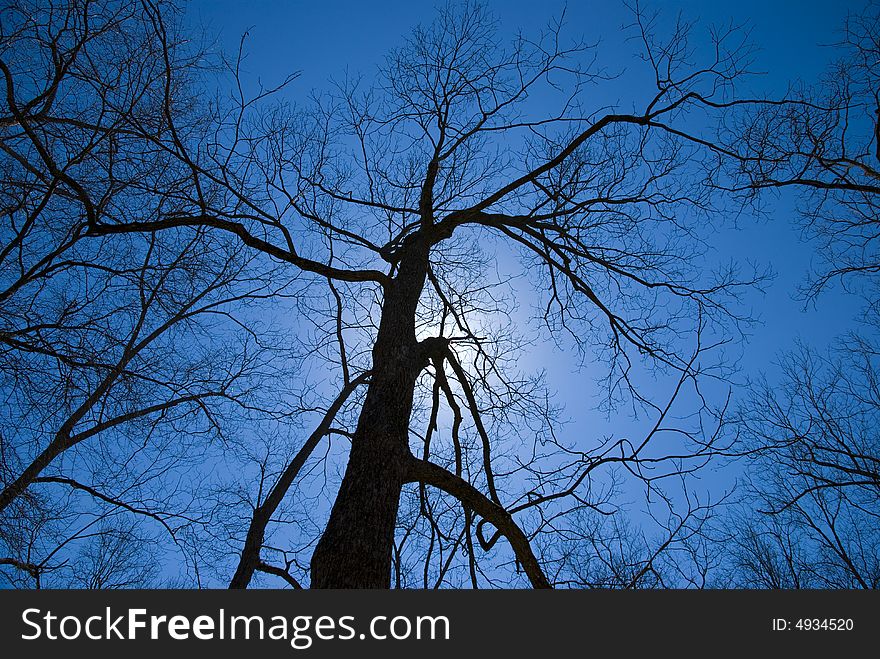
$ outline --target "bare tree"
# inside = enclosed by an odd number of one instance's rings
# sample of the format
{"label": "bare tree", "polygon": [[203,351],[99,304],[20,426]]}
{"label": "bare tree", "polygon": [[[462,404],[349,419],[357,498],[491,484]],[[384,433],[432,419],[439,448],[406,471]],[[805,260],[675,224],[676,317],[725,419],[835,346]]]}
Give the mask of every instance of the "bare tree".
{"label": "bare tree", "polygon": [[[0,52],[6,91],[3,137],[7,230],[11,273],[39,280],[30,299],[46,290],[62,298],[49,324],[67,323],[73,335],[101,326],[106,344],[51,339],[49,361],[95,373],[87,386],[49,372],[62,410],[36,430],[41,454],[8,458],[7,505],[26,501],[32,485],[67,487],[119,512],[198,524],[202,551],[218,551],[224,534],[238,543],[233,587],[247,586],[256,572],[311,587],[387,587],[391,584],[499,585],[525,579],[536,588],[572,582],[564,534],[571,532],[602,556],[605,530],[582,523],[590,515],[616,511],[610,471],[615,468],[670,505],[662,540],[610,561],[611,575],[583,576],[579,584],[640,585],[658,577],[663,557],[699,536],[706,505],[665,491],[718,456],[726,400],[715,406],[702,385],[725,374],[711,357],[745,319],[735,315],[737,295],[757,278],[707,267],[701,229],[723,219],[722,164],[739,155],[722,144],[715,122],[749,102],[735,98],[734,82],[746,72],[749,53],[736,29],[712,32],[708,62],[689,62],[691,26],[678,22],[661,41],[653,18],[636,8],[632,27],[651,85],[625,105],[611,106],[600,93],[615,77],[597,65],[597,47],[565,38],[562,21],[552,21],[540,36],[501,41],[493,15],[479,4],[447,5],[389,56],[374,80],[348,79],[301,108],[270,100],[275,88],[249,92],[236,59],[228,68],[233,91],[201,107],[195,101],[210,79],[168,4],[59,2],[56,13],[18,4],[8,9]],[[140,418],[135,441],[162,436],[162,426],[191,439],[167,469],[177,474],[219,434],[235,474],[199,518],[180,499],[129,503],[136,470],[117,472],[100,487],[66,472],[43,474],[60,455],[103,436],[108,458],[138,450],[118,435]],[[643,421],[632,436],[566,429],[544,379],[518,363],[534,340],[556,340],[586,363],[604,363],[610,411],[625,402]],[[60,569],[56,548],[101,529],[71,576],[77,583],[130,584],[143,577],[119,542],[129,527],[89,522],[30,543],[43,512],[36,508],[26,532],[3,532],[25,551],[4,563],[29,575]],[[269,360],[279,339],[257,329],[248,302],[291,294],[303,345]],[[294,362],[304,345],[324,385],[291,405],[271,404],[279,369]],[[222,350],[196,360],[186,334],[219,314],[227,325]],[[297,495],[314,502],[293,534],[270,541]],[[43,352],[44,321],[18,320],[12,305],[9,337],[20,331]],[[525,284],[542,296],[534,324],[521,317]],[[89,289],[88,308],[68,310],[69,281]],[[42,227],[68,227],[38,248],[26,239]],[[270,420],[269,430],[229,435],[257,415]],[[127,324],[106,322],[128,294],[133,301]],[[669,387],[662,401],[642,385],[649,373]],[[348,459],[337,492],[333,461],[321,446]],[[534,97],[555,100],[558,111],[535,115]],[[306,524],[332,498],[328,520]],[[170,471],[140,466],[155,484]],[[30,397],[44,389],[29,381],[19,388]],[[612,533],[634,538],[622,522]],[[66,223],[39,222],[56,212]],[[289,435],[313,421],[297,442]]]}
{"label": "bare tree", "polygon": [[740,516],[734,558],[741,567],[735,578],[749,586],[769,587],[876,588],[880,585],[880,536],[876,522],[880,513],[880,454],[875,431],[880,410],[878,352],[872,344],[854,336],[826,357],[805,347],[784,357],[782,382],[772,387],[765,381],[756,386],[752,398],[739,414],[738,424],[744,444],[755,463],[749,470],[749,502],[758,515]]}
{"label": "bare tree", "polygon": [[880,13],[874,4],[847,19],[839,46],[844,54],[815,86],[796,88],[784,102],[763,105],[739,117],[736,146],[742,157],[739,164],[740,185],[754,193],[790,188],[800,194],[800,209],[807,235],[816,239],[821,265],[804,292],[814,303],[832,281],[841,281],[846,289],[861,291],[869,306],[860,330],[839,338],[829,351],[801,346],[781,357],[781,376],[755,383],[749,399],[736,416],[741,448],[755,460],[747,472],[746,510],[732,520],[732,555],[727,578],[732,584],[751,587],[878,588],[880,571],[880,536],[876,533],[880,499],[880,449],[876,437],[878,402],[877,325],[878,217],[880,181]]}
{"label": "bare tree", "polygon": [[[176,203],[175,185],[182,163],[163,154],[152,137],[168,129],[162,95],[167,89],[162,57],[172,46],[158,39],[152,13],[131,2],[6,3],[2,11],[0,62],[5,93],[0,122],[0,208],[0,387],[4,402],[0,426],[0,530],[3,564],[38,585],[142,586],[155,562],[138,539],[162,533],[191,561],[195,529],[210,522],[197,505],[202,464],[216,459],[215,444],[243,423],[289,418],[293,409],[284,398],[284,372],[292,365],[296,345],[267,341],[272,334],[252,308],[267,299],[284,300],[291,281],[234,240],[198,228],[96,240],[85,235],[92,222],[155,216]],[[178,106],[177,117],[200,121],[187,107]],[[194,59],[180,59],[181,74],[192,69]],[[149,520],[150,529],[133,528],[132,519]]]}
{"label": "bare tree", "polygon": [[753,111],[738,115],[726,140],[731,150],[740,154],[739,169],[741,189],[762,193],[790,188],[800,194],[802,218],[807,235],[817,240],[821,266],[804,292],[813,298],[833,280],[842,280],[845,285],[875,281],[880,265],[878,246],[880,219],[880,52],[880,11],[874,2],[869,4],[862,12],[851,15],[844,24],[842,40],[834,46],[843,54],[815,85],[798,85],[782,101],[751,106]]}
{"label": "bare tree", "polygon": [[[697,340],[709,322],[714,332],[731,317],[729,303],[741,284],[731,270],[701,278],[694,267],[701,247],[695,227],[714,210],[711,180],[725,151],[713,143],[706,115],[729,109],[733,81],[743,73],[746,55],[735,31],[713,34],[714,58],[703,66],[686,66],[688,27],[679,23],[668,42],[654,40],[652,22],[638,11],[634,31],[643,41],[645,61],[657,83],[630,113],[587,101],[587,94],[607,78],[591,62],[595,50],[586,44],[563,45],[561,24],[553,23],[537,41],[518,36],[510,46],[500,44],[492,17],[479,5],[443,7],[432,26],[417,29],[403,47],[391,53],[374,86],[348,80],[301,112],[265,111],[244,131],[243,113],[223,115],[210,149],[201,149],[170,131],[156,138],[191,170],[176,207],[153,219],[91,222],[89,236],[108,236],[197,226],[236,236],[245,244],[322,281],[344,309],[335,318],[343,385],[353,381],[346,351],[369,357],[369,380],[351,440],[348,463],[327,524],[310,560],[312,587],[387,587],[390,583],[401,494],[408,482],[417,484],[423,512],[429,507],[425,487],[436,488],[462,508],[462,545],[473,556],[475,538],[485,552],[503,535],[532,586],[552,585],[516,516],[541,515],[565,498],[593,506],[581,491],[601,465],[620,463],[649,483],[648,464],[663,478],[695,468],[714,453],[713,437],[666,426],[670,405],[649,403],[639,392],[633,371],[642,363],[681,374],[672,401],[704,371],[697,359],[709,348]],[[625,396],[656,411],[659,422],[643,441],[609,440],[590,452],[576,451],[553,439],[552,416],[539,386],[502,368],[513,353],[503,334],[493,336],[493,287],[486,279],[490,246],[517,250],[547,301],[541,320],[550,334],[567,334],[586,355],[605,347],[612,398]],[[525,469],[501,467],[523,447],[513,411],[539,427],[527,442],[552,445],[551,453],[530,458]],[[689,446],[649,457],[646,445],[663,432],[683,436]],[[559,99],[559,113],[531,117],[529,99],[542,89]],[[441,415],[450,419],[448,441],[440,442]],[[215,186],[224,190],[215,200],[199,192]],[[562,455],[570,459],[552,470],[542,467]],[[421,408],[428,419],[424,431],[415,426]],[[524,487],[526,493],[508,498],[507,490]]]}

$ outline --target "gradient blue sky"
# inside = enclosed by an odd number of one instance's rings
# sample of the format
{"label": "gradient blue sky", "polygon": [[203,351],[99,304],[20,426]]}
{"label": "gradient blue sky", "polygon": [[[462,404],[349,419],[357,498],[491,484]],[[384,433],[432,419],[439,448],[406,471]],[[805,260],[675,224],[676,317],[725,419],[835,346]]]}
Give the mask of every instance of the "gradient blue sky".
{"label": "gradient blue sky", "polygon": [[[234,52],[243,33],[248,30],[246,72],[270,85],[294,69],[302,74],[286,92],[293,99],[303,99],[311,89],[320,89],[331,76],[340,77],[345,70],[370,74],[383,57],[417,23],[430,21],[435,4],[431,2],[355,2],[348,0],[313,2],[270,0],[195,0],[187,5],[188,17],[204,25],[209,34],[219,34],[222,47]],[[770,221],[757,223],[743,219],[740,229],[724,235],[718,242],[721,249],[771,265],[778,275],[766,295],[753,300],[765,323],[757,329],[749,351],[756,365],[766,363],[778,349],[788,346],[796,334],[821,344],[848,327],[859,302],[839,295],[825,295],[821,310],[806,310],[793,297],[795,286],[802,281],[814,256],[813,246],[799,244],[790,198],[783,197],[773,210]],[[856,11],[865,3],[848,0],[801,2],[786,0],[744,0],[734,3],[703,2],[696,0],[671,0],[650,4],[670,17],[681,11],[684,17],[706,24],[732,21],[752,27],[752,39],[759,47],[755,67],[767,73],[749,84],[768,90],[783,90],[792,79],[815,80],[835,52],[831,45],[848,11]],[[610,66],[635,66],[632,56],[637,44],[626,43],[619,28],[631,20],[622,2],[609,1],[537,2],[512,0],[489,3],[502,21],[502,31],[540,27],[565,6],[570,35],[584,34],[588,40],[602,39],[602,61]]]}
{"label": "gradient blue sky", "polygon": [[[431,2],[355,2],[348,0],[309,1],[251,0],[196,0],[187,4],[187,18],[204,26],[208,34],[220,34],[220,46],[234,53],[243,32],[249,31],[245,73],[269,85],[294,70],[303,73],[285,92],[293,100],[304,99],[311,89],[321,89],[331,76],[340,77],[347,70],[369,76],[389,48],[399,45],[403,36],[418,22],[430,22],[435,4]],[[738,230],[724,230],[714,238],[719,260],[748,259],[772,267],[776,274],[763,295],[755,294],[746,300],[762,320],[743,349],[742,373],[753,377],[764,371],[772,381],[776,374],[773,358],[799,340],[821,348],[852,326],[862,304],[855,298],[832,291],[824,295],[818,308],[807,308],[795,298],[796,286],[802,283],[815,257],[815,246],[801,242],[791,197],[783,196],[771,205],[768,218],[757,221],[744,214]],[[766,74],[751,81],[756,91],[784,91],[791,80],[814,81],[835,54],[832,44],[847,12],[862,9],[864,2],[797,2],[789,0],[744,0],[729,3],[674,0],[649,4],[671,18],[679,11],[688,19],[697,19],[703,24],[735,22],[752,28],[752,41],[759,46],[755,66]],[[632,20],[622,2],[602,1],[541,2],[515,0],[489,3],[501,19],[502,33],[539,28],[566,5],[568,33],[602,41],[601,62],[611,67],[637,66],[633,56],[638,44],[627,43],[621,27]],[[570,357],[548,347],[539,360],[552,370],[552,383],[562,402],[577,410],[583,382],[572,371]],[[622,96],[638,90],[615,89]],[[719,475],[719,487],[729,479]]]}

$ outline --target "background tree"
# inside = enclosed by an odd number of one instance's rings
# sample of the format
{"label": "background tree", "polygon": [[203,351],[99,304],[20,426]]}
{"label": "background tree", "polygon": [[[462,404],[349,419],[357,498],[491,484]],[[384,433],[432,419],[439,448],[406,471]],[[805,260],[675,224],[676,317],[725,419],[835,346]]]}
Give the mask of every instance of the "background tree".
{"label": "background tree", "polygon": [[751,455],[744,512],[732,519],[734,549],[725,579],[737,586],[783,588],[877,588],[880,562],[880,535],[876,532],[880,505],[880,449],[876,436],[878,404],[877,293],[880,167],[880,8],[873,4],[847,20],[839,46],[843,54],[817,85],[797,87],[783,103],[763,105],[739,118],[737,137],[730,136],[730,146],[740,152],[740,189],[759,194],[791,188],[799,194],[801,217],[807,237],[816,239],[819,266],[803,291],[807,303],[822,304],[819,295],[840,282],[845,290],[861,293],[867,304],[860,326],[824,350],[802,345],[781,357],[782,374],[777,381],[759,380],[736,418],[742,450]]}
{"label": "background tree", "polygon": [[880,459],[875,429],[878,421],[878,353],[872,345],[851,336],[850,342],[825,356],[806,348],[786,356],[781,387],[762,382],[741,414],[740,427],[756,464],[749,470],[751,499],[760,515],[741,520],[734,560],[741,563],[735,581],[750,586],[785,588],[877,588],[880,583],[880,536],[877,532],[877,519],[880,512]]}
{"label": "background tree", "polygon": [[[236,240],[194,228],[100,239],[85,236],[93,222],[153,217],[175,206],[180,179],[187,176],[186,164],[158,149],[155,136],[168,133],[168,63],[176,57],[177,74],[192,76],[198,53],[161,39],[151,10],[131,2],[12,3],[3,6],[0,58],[4,95],[0,120],[0,210],[0,387],[4,403],[0,420],[0,557],[6,578],[17,585],[144,586],[157,576],[157,535],[195,572],[197,535],[212,523],[203,501],[221,445],[243,425],[289,419],[296,407],[278,384],[295,356],[296,344],[267,341],[273,332],[253,309],[262,299],[284,299],[290,278],[254,258]],[[177,122],[187,120],[191,140],[204,119],[192,106],[175,105]]]}
{"label": "background tree", "polygon": [[[842,38],[835,46],[842,54],[819,82],[813,85],[799,84],[781,102],[752,105],[752,111],[738,115],[726,140],[729,147],[740,155],[739,162],[740,189],[754,194],[791,189],[801,197],[800,211],[806,236],[817,240],[820,266],[803,292],[814,297],[835,280],[846,285],[873,284],[880,266],[877,249],[880,211],[880,37],[880,8],[870,2],[863,11],[849,16],[842,30]],[[876,300],[876,291],[870,291],[872,303]]]}

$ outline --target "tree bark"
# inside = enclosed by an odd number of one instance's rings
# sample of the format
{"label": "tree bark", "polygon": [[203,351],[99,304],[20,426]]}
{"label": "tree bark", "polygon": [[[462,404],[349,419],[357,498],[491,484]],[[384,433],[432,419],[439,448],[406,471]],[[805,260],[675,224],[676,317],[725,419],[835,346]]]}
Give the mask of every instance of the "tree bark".
{"label": "tree bark", "polygon": [[408,446],[409,425],[412,408],[415,382],[427,359],[415,336],[416,307],[426,279],[429,242],[417,235],[402,253],[397,275],[386,287],[378,333],[373,349],[372,376],[353,438],[348,464],[326,528],[315,549],[311,563],[311,587],[316,588],[390,588],[393,539],[401,491],[406,480],[411,453]]}

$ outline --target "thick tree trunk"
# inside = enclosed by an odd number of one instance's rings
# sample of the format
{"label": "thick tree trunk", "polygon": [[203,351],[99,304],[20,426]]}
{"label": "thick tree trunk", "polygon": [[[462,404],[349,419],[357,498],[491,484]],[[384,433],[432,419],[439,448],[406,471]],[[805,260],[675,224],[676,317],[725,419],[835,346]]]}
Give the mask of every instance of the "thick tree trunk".
{"label": "thick tree trunk", "polygon": [[412,410],[415,382],[426,361],[415,336],[415,310],[425,281],[429,245],[424,241],[414,242],[407,249],[395,278],[386,288],[378,334],[373,350],[372,377],[354,435],[347,468],[326,528],[316,547],[311,563],[311,587],[316,588],[390,588],[393,539],[401,490],[406,480],[411,455],[408,444],[409,421]]}

